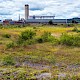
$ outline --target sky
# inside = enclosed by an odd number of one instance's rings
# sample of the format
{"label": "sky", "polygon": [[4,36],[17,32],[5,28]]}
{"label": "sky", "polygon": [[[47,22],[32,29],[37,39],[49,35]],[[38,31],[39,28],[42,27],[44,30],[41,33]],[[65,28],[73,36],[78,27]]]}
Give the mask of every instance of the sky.
{"label": "sky", "polygon": [[36,15],[43,16],[41,15],[46,15],[50,16],[51,14],[51,16],[55,15],[55,18],[58,19],[64,19],[76,17],[80,17],[80,0],[0,0],[0,20],[9,19],[18,20],[19,18],[19,13],[22,19],[23,18],[24,18],[25,11],[24,10],[24,6],[25,4],[29,4],[30,8],[30,16]]}

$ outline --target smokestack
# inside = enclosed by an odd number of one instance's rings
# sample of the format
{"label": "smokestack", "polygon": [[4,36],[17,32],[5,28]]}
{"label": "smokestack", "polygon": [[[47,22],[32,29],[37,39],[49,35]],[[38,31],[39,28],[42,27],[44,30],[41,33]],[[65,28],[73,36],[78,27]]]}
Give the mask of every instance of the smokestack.
{"label": "smokestack", "polygon": [[29,5],[27,5],[29,4],[25,5],[25,20],[27,20],[29,16]]}

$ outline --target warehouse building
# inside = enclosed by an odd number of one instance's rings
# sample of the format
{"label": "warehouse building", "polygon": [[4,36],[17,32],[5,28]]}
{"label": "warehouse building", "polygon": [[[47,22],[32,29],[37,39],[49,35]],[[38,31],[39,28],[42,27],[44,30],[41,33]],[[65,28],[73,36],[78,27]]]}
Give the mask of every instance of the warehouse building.
{"label": "warehouse building", "polygon": [[25,21],[28,23],[43,23],[48,24],[50,20],[54,23],[52,24],[66,24],[66,19],[29,19]]}
{"label": "warehouse building", "polygon": [[48,21],[52,21],[54,25],[55,24],[66,24],[67,20],[65,19],[54,19],[55,16],[38,16],[32,15],[34,16],[29,16],[29,5],[27,5],[29,4],[25,5],[25,17],[26,23],[46,23],[46,24],[50,22]]}
{"label": "warehouse building", "polygon": [[68,19],[54,19],[55,16],[38,16],[32,15],[34,16],[29,16],[29,5],[27,5],[29,4],[25,5],[25,19],[26,23],[44,23],[42,24],[46,23],[46,24],[50,22],[48,21],[52,21],[54,25],[55,24],[69,24],[74,22],[79,23],[80,23],[80,18],[76,18]]}

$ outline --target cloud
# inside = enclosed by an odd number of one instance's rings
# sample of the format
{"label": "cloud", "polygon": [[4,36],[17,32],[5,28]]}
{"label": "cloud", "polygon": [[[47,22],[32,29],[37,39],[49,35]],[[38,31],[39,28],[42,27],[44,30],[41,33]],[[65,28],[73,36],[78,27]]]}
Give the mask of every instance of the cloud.
{"label": "cloud", "polygon": [[53,15],[51,16],[55,15],[56,17],[54,18],[68,18],[79,17],[80,15],[80,0],[75,1],[77,0],[0,0],[0,19],[11,18],[15,20],[18,20],[19,13],[23,19],[24,17],[24,6],[25,4],[29,4],[30,6],[30,15]]}

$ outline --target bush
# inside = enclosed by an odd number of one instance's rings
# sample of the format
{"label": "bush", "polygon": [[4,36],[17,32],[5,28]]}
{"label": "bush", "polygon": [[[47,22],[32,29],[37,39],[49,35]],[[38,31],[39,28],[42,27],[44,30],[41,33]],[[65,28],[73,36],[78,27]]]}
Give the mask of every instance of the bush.
{"label": "bush", "polygon": [[43,43],[43,39],[41,37],[37,39],[38,44],[39,43]]}
{"label": "bush", "polygon": [[29,30],[22,32],[19,38],[25,41],[30,39],[34,39],[32,38],[37,34],[33,31]]}
{"label": "bush", "polygon": [[62,34],[62,36],[60,38],[60,43],[64,45],[71,46],[80,46],[80,35],[74,35]]}
{"label": "bush", "polygon": [[74,38],[73,46],[79,46],[80,48],[80,33],[79,35],[75,35]]}
{"label": "bush", "polygon": [[9,34],[3,34],[2,36],[6,38],[10,38],[12,36]]}
{"label": "bush", "polygon": [[15,46],[14,42],[10,42],[12,43],[8,43],[7,46],[6,44],[7,48],[13,48]]}
{"label": "bush", "polygon": [[23,45],[25,41],[23,39],[19,38],[16,43],[17,43],[18,46]]}
{"label": "bush", "polygon": [[44,42],[48,42],[52,40],[51,37],[52,39],[51,33],[49,32],[44,32],[44,33],[41,37],[43,41]]}
{"label": "bush", "polygon": [[73,39],[74,41],[73,36],[66,34],[62,34],[62,36],[60,38],[60,43],[66,45],[70,46],[73,45]]}
{"label": "bush", "polygon": [[53,43],[57,42],[57,39],[56,38],[52,36],[50,32],[44,32],[44,34],[39,38],[36,40],[40,43],[47,42],[52,42]]}
{"label": "bush", "polygon": [[24,73],[20,73],[17,78],[19,80],[26,80],[26,74]]}
{"label": "bush", "polygon": [[30,45],[36,43],[35,39],[29,39],[31,40],[27,40],[26,43],[26,44]]}
{"label": "bush", "polygon": [[3,58],[3,64],[6,65],[14,65],[15,63],[15,62],[14,58],[10,55],[9,55]]}
{"label": "bush", "polygon": [[33,27],[33,29],[37,29],[37,27]]}
{"label": "bush", "polygon": [[22,32],[17,41],[17,45],[20,46],[18,45],[23,45],[23,46],[27,44],[31,45],[32,44],[36,41],[32,38],[37,34],[33,31],[29,30],[27,31]]}
{"label": "bush", "polygon": [[53,55],[48,58],[50,63],[53,64],[55,64],[56,61],[54,55]]}
{"label": "bush", "polygon": [[36,43],[35,39],[29,39],[31,40],[27,40],[25,41],[21,40],[17,41],[17,46],[22,46],[31,45],[35,43]]}

